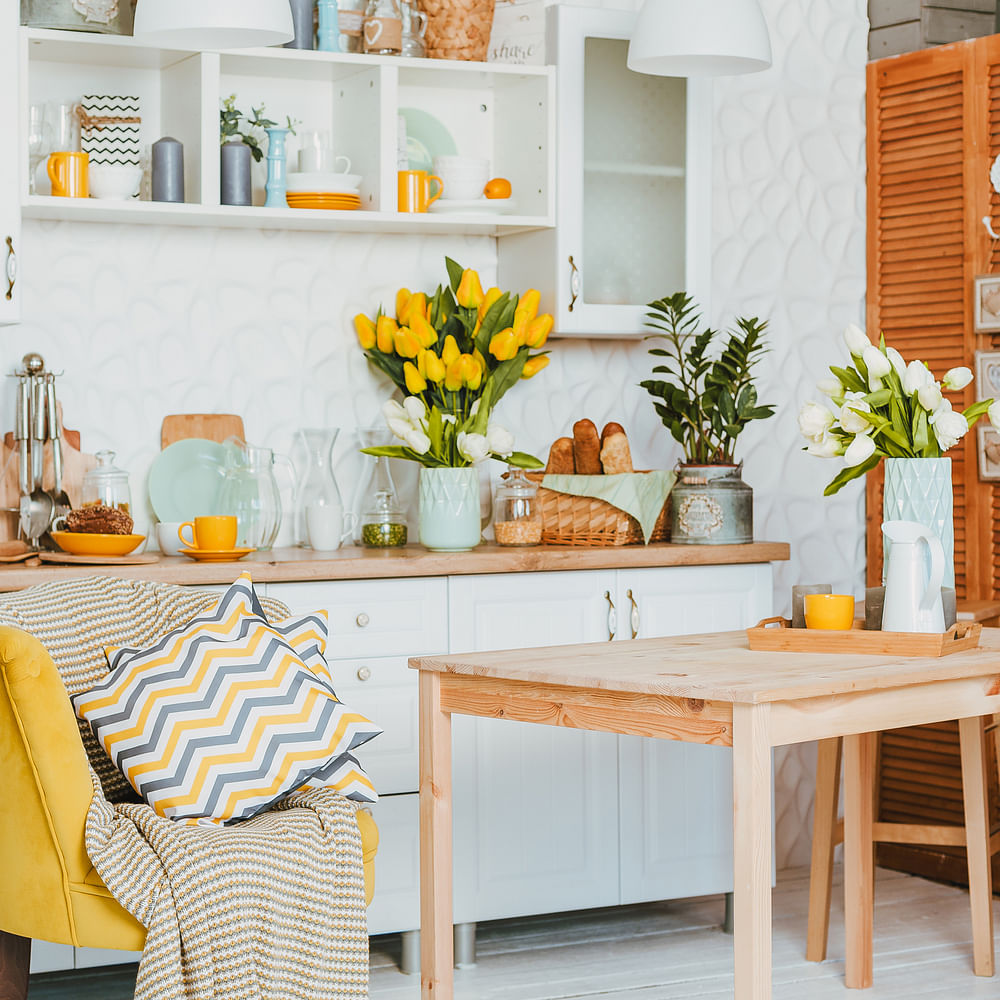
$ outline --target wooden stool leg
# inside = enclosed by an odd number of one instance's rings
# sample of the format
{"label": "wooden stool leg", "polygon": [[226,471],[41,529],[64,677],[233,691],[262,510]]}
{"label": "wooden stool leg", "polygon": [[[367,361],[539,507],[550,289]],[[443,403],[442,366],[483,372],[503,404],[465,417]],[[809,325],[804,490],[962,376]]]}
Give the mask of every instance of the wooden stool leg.
{"label": "wooden stool leg", "polygon": [[845,927],[846,947],[845,980],[847,987],[857,989],[871,987],[873,978],[874,850],[873,832],[874,812],[874,790],[878,733],[870,733],[844,737],[845,824],[844,872],[845,894]]}
{"label": "wooden stool leg", "polygon": [[31,939],[0,931],[0,1000],[27,1000]]}
{"label": "wooden stool leg", "polygon": [[984,722],[981,717],[961,719],[959,725],[967,856],[973,937],[974,971],[976,975],[988,977],[994,974],[992,899],[992,884]]}
{"label": "wooden stool leg", "polygon": [[811,868],[810,877],[806,960],[820,962],[826,958],[832,888],[833,860],[839,796],[842,740],[838,737],[818,741]]}

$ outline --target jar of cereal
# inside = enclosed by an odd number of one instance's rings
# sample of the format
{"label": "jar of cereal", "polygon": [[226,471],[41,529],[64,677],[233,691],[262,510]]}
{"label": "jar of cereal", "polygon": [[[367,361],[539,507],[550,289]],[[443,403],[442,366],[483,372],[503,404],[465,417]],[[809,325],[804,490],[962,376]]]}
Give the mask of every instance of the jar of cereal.
{"label": "jar of cereal", "polygon": [[530,546],[540,544],[542,537],[541,511],[538,501],[538,487],[526,477],[522,469],[511,468],[496,489],[494,507],[494,530],[497,544],[507,546]]}

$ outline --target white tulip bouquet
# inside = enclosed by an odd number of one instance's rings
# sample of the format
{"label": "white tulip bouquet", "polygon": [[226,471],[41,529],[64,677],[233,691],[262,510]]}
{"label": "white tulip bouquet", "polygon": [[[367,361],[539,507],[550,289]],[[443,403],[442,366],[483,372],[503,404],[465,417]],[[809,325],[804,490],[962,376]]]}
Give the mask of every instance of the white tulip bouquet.
{"label": "white tulip bouquet", "polygon": [[906,362],[895,348],[887,347],[883,336],[876,347],[859,327],[850,323],[843,336],[851,356],[850,366],[829,368],[834,377],[817,384],[829,403],[807,402],[798,417],[800,431],[808,442],[806,452],[828,458],[842,456],[846,466],[827,486],[823,495],[833,495],[849,482],[875,468],[882,458],[937,458],[960,441],[981,416],[987,415],[993,426],[1000,430],[1000,403],[991,399],[978,401],[959,413],[942,393],[963,390],[974,377],[969,367],[950,368],[939,383],[923,361]]}

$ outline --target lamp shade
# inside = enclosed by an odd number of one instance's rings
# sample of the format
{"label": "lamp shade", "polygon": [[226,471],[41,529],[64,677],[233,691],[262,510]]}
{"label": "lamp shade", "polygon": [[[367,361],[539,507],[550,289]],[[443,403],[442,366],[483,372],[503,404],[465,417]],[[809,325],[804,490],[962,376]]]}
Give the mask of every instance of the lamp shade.
{"label": "lamp shade", "polygon": [[295,36],[289,0],[139,0],[135,15],[133,35],[138,42],[152,45],[189,49],[224,49],[282,44]]}
{"label": "lamp shade", "polygon": [[733,75],[763,70],[771,66],[772,56],[767,26],[757,0],[645,0],[639,13],[629,46],[627,63],[630,70],[653,75],[684,77]]}

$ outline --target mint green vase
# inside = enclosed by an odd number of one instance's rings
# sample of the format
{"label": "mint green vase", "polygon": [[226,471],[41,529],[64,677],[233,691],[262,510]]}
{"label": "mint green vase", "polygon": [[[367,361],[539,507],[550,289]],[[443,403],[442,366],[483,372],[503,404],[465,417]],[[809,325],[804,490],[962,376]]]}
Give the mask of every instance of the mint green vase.
{"label": "mint green vase", "polygon": [[421,468],[419,480],[419,539],[422,546],[435,551],[467,551],[477,546],[481,538],[479,487],[478,473],[473,466],[461,468]]}

